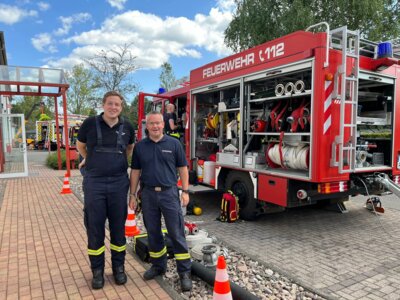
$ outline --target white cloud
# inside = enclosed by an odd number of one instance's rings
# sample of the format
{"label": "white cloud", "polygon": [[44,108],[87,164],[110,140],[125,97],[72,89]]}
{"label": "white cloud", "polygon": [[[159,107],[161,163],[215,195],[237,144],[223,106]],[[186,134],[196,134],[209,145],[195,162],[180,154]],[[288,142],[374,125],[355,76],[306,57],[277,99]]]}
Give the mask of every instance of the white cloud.
{"label": "white cloud", "polygon": [[118,10],[122,10],[124,8],[124,4],[125,4],[127,0],[107,0],[108,3],[113,7],[117,8]]}
{"label": "white cloud", "polygon": [[48,10],[50,8],[50,4],[49,4],[45,2],[39,2],[37,3],[39,10],[44,11]]}
{"label": "white cloud", "polygon": [[21,9],[15,6],[12,6],[0,3],[0,23],[4,23],[8,25],[11,25],[16,23],[27,17],[33,17],[37,16],[37,11],[33,10],[27,10]]}
{"label": "white cloud", "polygon": [[32,44],[34,48],[41,52],[49,53],[53,53],[57,52],[57,49],[52,38],[50,34],[46,33],[36,34],[31,40]]}
{"label": "white cloud", "polygon": [[59,18],[62,24],[62,27],[58,28],[54,33],[54,34],[59,36],[68,34],[71,28],[74,23],[83,23],[91,19],[91,15],[88,13],[79,13],[71,16],[67,17],[60,16]]}
{"label": "white cloud", "polygon": [[226,12],[233,13],[236,9],[236,4],[234,0],[218,0],[217,2],[217,6],[221,11]]}
{"label": "white cloud", "polygon": [[57,67],[67,67],[59,65],[68,61],[75,61],[75,57],[79,53],[89,57],[96,53],[91,51],[95,48],[106,49],[117,45],[132,44],[131,51],[133,55],[137,57],[137,62],[140,67],[147,69],[159,68],[163,62],[167,61],[171,56],[200,58],[202,53],[200,51],[202,48],[222,56],[232,53],[224,44],[224,31],[232,18],[232,14],[224,10],[217,8],[212,8],[209,15],[197,14],[193,20],[183,17],[168,17],[164,19],[152,14],[148,14],[137,11],[128,11],[110,18],[104,22],[100,28],[84,32],[65,39],[61,42],[68,43],[74,43],[80,46],[79,51],[73,51],[67,59],[57,62],[52,60],[51,64],[57,64]]}
{"label": "white cloud", "polygon": [[233,3],[233,0],[220,0],[217,7],[211,9],[208,15],[198,14],[192,20],[185,17],[172,17],[162,18],[153,14],[149,14],[138,11],[128,11],[109,18],[98,28],[65,38],[60,42],[78,45],[68,56],[57,60],[53,59],[48,61],[49,66],[60,68],[70,68],[76,63],[84,58],[92,57],[102,49],[108,49],[120,45],[131,44],[130,52],[137,57],[136,62],[143,69],[155,69],[160,67],[163,62],[167,61],[173,56],[198,58],[202,56],[201,51],[206,50],[224,56],[232,53],[224,44],[224,31],[232,18],[232,6],[228,3]]}

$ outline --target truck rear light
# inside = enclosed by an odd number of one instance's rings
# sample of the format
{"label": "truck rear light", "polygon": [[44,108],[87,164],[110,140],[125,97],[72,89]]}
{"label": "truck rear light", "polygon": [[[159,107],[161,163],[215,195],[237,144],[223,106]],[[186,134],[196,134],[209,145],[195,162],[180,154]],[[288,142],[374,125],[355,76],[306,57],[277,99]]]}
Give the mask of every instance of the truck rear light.
{"label": "truck rear light", "polygon": [[318,192],[324,194],[334,193],[347,191],[348,190],[348,186],[347,181],[339,181],[341,182],[336,182],[324,183],[318,184]]}
{"label": "truck rear light", "polygon": [[400,186],[400,176],[398,175],[394,176],[393,175],[393,180],[395,184]]}
{"label": "truck rear light", "polygon": [[305,190],[301,189],[297,191],[297,197],[299,200],[303,200],[307,198],[307,192]]}
{"label": "truck rear light", "polygon": [[328,81],[333,81],[334,76],[333,73],[328,73],[326,74],[325,75],[325,80]]}

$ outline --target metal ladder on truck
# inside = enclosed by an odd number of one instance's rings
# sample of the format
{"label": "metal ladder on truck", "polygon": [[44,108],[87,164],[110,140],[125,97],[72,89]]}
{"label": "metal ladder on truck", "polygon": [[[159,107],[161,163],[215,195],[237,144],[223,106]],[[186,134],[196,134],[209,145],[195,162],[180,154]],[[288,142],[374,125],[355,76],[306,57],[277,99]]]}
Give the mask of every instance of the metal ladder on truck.
{"label": "metal ladder on truck", "polygon": [[[335,137],[335,141],[332,147],[332,165],[338,167],[340,174],[353,172],[355,170],[356,152],[356,141],[357,139],[356,132],[359,76],[359,54],[360,42],[359,31],[352,31],[347,29],[347,25],[331,31],[330,32],[332,46],[342,51],[342,63],[339,67],[338,71],[335,76],[333,98],[340,101],[340,133]],[[351,72],[347,72],[349,58],[353,60]],[[336,153],[337,146],[339,147],[338,154],[338,158]]]}

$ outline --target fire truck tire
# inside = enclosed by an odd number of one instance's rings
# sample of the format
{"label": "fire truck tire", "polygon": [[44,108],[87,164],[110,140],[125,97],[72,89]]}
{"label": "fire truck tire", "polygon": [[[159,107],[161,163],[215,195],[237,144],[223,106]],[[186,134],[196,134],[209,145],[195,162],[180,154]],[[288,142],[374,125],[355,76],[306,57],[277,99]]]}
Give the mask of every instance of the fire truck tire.
{"label": "fire truck tire", "polygon": [[233,171],[228,174],[226,181],[226,185],[227,189],[232,191],[239,199],[239,215],[241,219],[250,221],[255,219],[257,215],[256,206],[257,208],[257,202],[254,196],[254,187],[248,173],[236,171]]}

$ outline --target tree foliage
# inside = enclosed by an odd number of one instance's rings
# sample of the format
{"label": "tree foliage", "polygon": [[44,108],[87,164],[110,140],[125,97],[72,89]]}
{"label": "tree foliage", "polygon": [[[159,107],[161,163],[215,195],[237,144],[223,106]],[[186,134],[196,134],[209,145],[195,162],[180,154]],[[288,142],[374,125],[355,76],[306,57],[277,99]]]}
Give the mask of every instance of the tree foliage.
{"label": "tree foliage", "polygon": [[249,48],[298,30],[303,30],[309,26],[324,21],[329,23],[331,28],[336,28],[347,25],[349,29],[354,30],[359,29],[363,37],[375,41],[384,41],[396,38],[400,35],[400,5],[398,1],[388,0],[369,0],[357,1],[339,0],[335,1],[327,0],[235,0],[237,8],[232,21],[225,31],[225,44],[236,52]]}
{"label": "tree foliage", "polygon": [[163,63],[161,67],[160,82],[160,86],[164,88],[168,91],[175,87],[176,80],[174,74],[171,63],[166,62],[164,63]]}
{"label": "tree foliage", "polygon": [[99,86],[99,82],[89,69],[85,68],[83,64],[79,64],[74,66],[71,71],[66,73],[67,80],[70,85],[68,91],[67,104],[69,113],[78,114],[89,115],[95,106],[98,98],[98,94],[96,90]]}
{"label": "tree foliage", "polygon": [[52,99],[46,99],[45,97],[33,96],[26,96],[22,97],[13,97],[13,105],[10,113],[20,114],[24,114],[26,123],[26,129],[31,130],[35,128],[36,121],[41,117],[42,112],[52,118],[54,115],[50,109],[49,103],[55,101]]}
{"label": "tree foliage", "polygon": [[[138,96],[136,96],[131,103],[129,110],[129,119],[135,128],[138,128]],[[149,99],[145,98],[144,109],[145,107],[145,114],[149,113],[151,110],[151,102]]]}
{"label": "tree foliage", "polygon": [[132,44],[125,44],[121,46],[115,46],[114,48],[106,50],[102,50],[91,58],[85,60],[86,63],[92,68],[101,88],[103,93],[112,90],[119,91],[122,95],[126,96],[137,90],[137,84],[132,81],[132,73],[139,69],[135,62],[136,58],[129,49]]}

